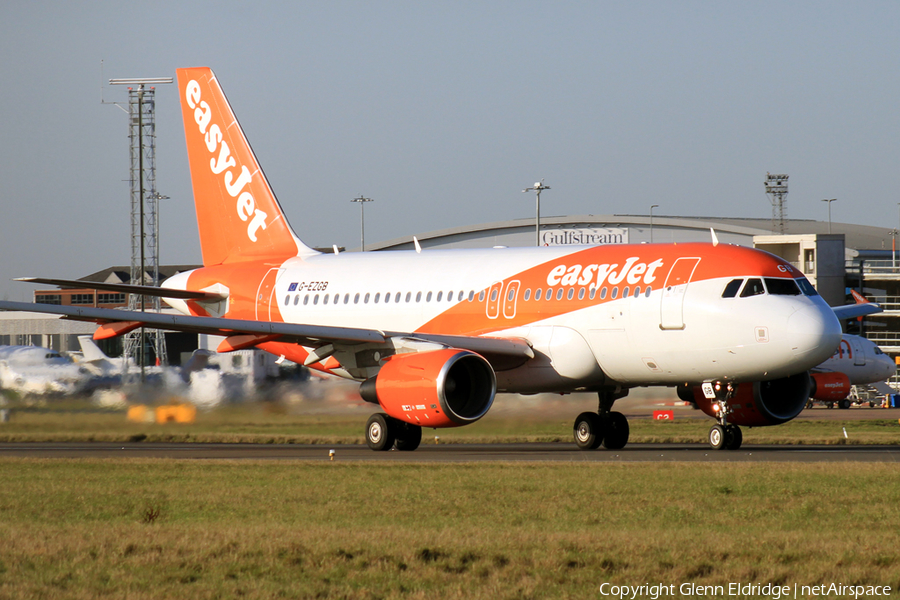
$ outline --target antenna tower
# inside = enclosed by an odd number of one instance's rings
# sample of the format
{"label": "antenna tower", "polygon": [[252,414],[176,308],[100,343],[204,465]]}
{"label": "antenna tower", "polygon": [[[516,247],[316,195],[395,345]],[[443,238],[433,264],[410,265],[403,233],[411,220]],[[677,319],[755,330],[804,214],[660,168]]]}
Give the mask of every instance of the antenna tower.
{"label": "antenna tower", "polygon": [[[173,78],[153,78],[149,79],[110,79],[110,85],[128,85],[129,99],[128,106],[130,153],[131,245],[131,263],[130,276],[132,285],[159,286],[159,236],[158,201],[167,197],[158,194],[156,186],[156,172],[155,89],[154,84],[169,84],[173,82]],[[145,331],[143,327],[126,335],[124,341],[124,362],[126,370],[131,360],[135,360],[140,366],[143,381],[147,358],[146,354],[148,345],[152,347],[158,362],[163,365],[168,364],[164,333],[160,330]],[[131,294],[129,298],[129,310],[160,312],[160,298]]]}
{"label": "antenna tower", "polygon": [[788,180],[789,176],[786,174],[772,174],[767,172],[767,177],[765,183],[766,194],[769,196],[773,211],[772,215],[773,230],[777,231],[783,236],[786,232],[785,221],[787,217],[786,197],[788,193]]}

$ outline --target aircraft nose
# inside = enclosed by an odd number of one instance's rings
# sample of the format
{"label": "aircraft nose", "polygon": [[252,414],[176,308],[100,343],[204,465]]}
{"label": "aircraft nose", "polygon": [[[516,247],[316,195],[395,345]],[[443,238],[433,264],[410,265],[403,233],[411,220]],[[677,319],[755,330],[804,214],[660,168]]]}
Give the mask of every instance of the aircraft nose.
{"label": "aircraft nose", "polygon": [[802,307],[789,317],[787,327],[791,342],[791,348],[794,356],[808,358],[815,364],[825,361],[829,358],[840,343],[842,335],[840,323],[831,308],[823,303],[824,307],[816,305]]}

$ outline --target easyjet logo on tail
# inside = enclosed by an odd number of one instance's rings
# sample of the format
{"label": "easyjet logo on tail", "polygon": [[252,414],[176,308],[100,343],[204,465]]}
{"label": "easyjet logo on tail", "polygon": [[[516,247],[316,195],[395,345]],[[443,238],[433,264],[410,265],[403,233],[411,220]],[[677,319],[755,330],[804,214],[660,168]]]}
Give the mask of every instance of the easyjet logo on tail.
{"label": "easyjet logo on tail", "polygon": [[664,264],[662,259],[658,259],[650,263],[638,262],[640,257],[628,257],[620,270],[618,263],[606,264],[591,264],[584,266],[577,264],[569,266],[562,264],[555,266],[549,273],[547,277],[547,285],[551,286],[560,285],[591,285],[597,289],[607,282],[612,285],[617,285],[624,280],[631,285],[640,283],[649,284],[656,280],[655,272]]}
{"label": "easyjet logo on tail", "polygon": [[211,154],[210,169],[215,176],[222,176],[225,187],[230,196],[237,199],[236,205],[237,216],[244,222],[248,222],[247,235],[251,242],[256,242],[259,229],[266,229],[267,214],[256,207],[256,202],[251,192],[243,190],[252,179],[252,175],[246,166],[241,165],[239,174],[235,179],[233,168],[238,167],[236,162],[218,124],[212,122],[213,118],[212,110],[207,102],[203,100],[200,85],[196,80],[190,80],[185,89],[185,98],[189,107],[194,110],[194,120],[204,138],[207,149]]}

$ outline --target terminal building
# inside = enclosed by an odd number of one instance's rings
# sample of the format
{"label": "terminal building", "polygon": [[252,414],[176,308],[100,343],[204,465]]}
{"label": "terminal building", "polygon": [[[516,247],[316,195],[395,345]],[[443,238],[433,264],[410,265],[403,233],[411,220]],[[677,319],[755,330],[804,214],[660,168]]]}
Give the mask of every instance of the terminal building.
{"label": "terminal building", "polygon": [[[804,273],[830,305],[837,306],[852,302],[848,290],[855,289],[872,301],[882,305],[884,312],[845,324],[845,331],[862,334],[878,343],[885,352],[894,356],[900,355],[900,262],[893,249],[897,229],[796,219],[785,220],[785,234],[775,234],[772,219],[630,215],[581,215],[542,218],[537,233],[534,219],[521,219],[445,229],[416,236],[422,249],[508,247],[534,246],[537,240],[544,246],[707,242],[712,240],[712,229],[719,242],[760,248],[784,258]],[[76,336],[94,332],[95,324],[61,320],[45,315],[21,315],[0,312],[0,344],[35,344],[63,351],[78,349]],[[35,291],[35,302],[78,304],[108,307],[128,304],[124,297],[86,290],[43,290]],[[128,268],[115,267],[84,277],[84,280],[128,283]],[[415,250],[415,241],[409,237],[368,245],[368,251]],[[195,266],[160,267],[162,279]],[[176,343],[183,348],[191,344],[180,338]]]}

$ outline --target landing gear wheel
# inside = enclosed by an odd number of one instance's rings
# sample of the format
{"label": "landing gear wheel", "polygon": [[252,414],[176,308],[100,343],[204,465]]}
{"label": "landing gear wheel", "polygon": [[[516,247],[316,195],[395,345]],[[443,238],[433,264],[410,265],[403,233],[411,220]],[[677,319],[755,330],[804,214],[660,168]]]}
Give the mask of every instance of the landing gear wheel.
{"label": "landing gear wheel", "polygon": [[711,447],[716,450],[720,450],[725,448],[726,440],[726,434],[725,429],[723,426],[716,424],[709,429],[708,440]]}
{"label": "landing gear wheel", "polygon": [[739,449],[742,443],[742,431],[738,425],[730,424],[725,427],[725,448],[729,450],[735,450]]}
{"label": "landing gear wheel", "polygon": [[605,434],[602,444],[606,449],[615,450],[622,449],[627,443],[630,431],[627,419],[621,412],[609,412],[605,418]]}
{"label": "landing gear wheel", "polygon": [[838,402],[838,408],[841,409],[849,409],[851,406],[851,401],[848,399],[843,399]]}
{"label": "landing gear wheel", "polygon": [[395,440],[395,436],[392,419],[383,413],[375,413],[369,417],[366,427],[366,438],[368,446],[373,450],[378,451],[385,451],[389,450],[393,447]]}
{"label": "landing gear wheel", "polygon": [[593,450],[598,448],[603,441],[604,435],[603,422],[598,413],[586,412],[580,414],[575,421],[573,431],[575,441],[578,447],[583,450]]}
{"label": "landing gear wheel", "polygon": [[414,451],[419,447],[422,437],[422,427],[401,421],[396,421],[396,435],[395,448],[399,451]]}

